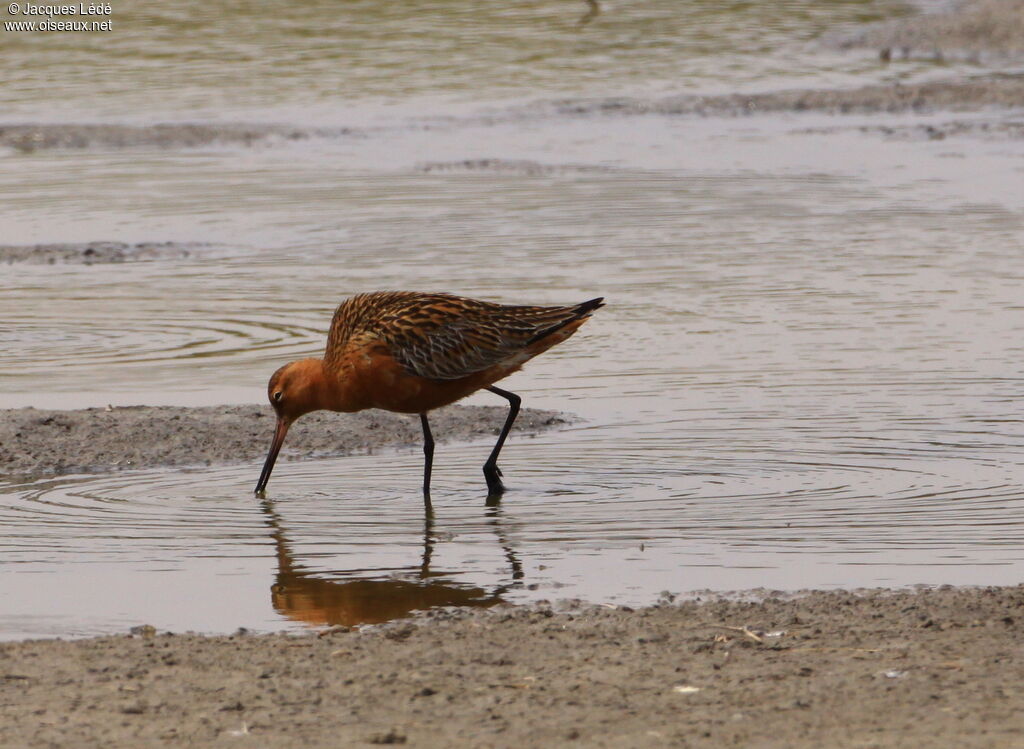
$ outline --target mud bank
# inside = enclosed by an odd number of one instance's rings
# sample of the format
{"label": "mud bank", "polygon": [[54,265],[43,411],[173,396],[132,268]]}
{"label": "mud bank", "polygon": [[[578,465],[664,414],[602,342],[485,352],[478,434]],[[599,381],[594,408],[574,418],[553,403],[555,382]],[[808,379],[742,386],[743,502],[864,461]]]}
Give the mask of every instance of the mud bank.
{"label": "mud bank", "polygon": [[795,131],[804,134],[816,134],[827,135],[840,132],[855,132],[878,135],[894,140],[941,140],[965,135],[987,140],[1015,140],[1024,139],[1024,118],[1020,117],[1015,119],[1000,121],[974,120],[954,120],[936,123],[899,125],[862,125],[807,128]]}
{"label": "mud bank", "polygon": [[0,263],[53,264],[80,264],[87,265],[152,260],[181,259],[189,257],[208,246],[198,243],[152,242],[129,244],[121,242],[97,242],[25,245],[0,245]]}
{"label": "mud bank", "polygon": [[313,130],[296,127],[264,124],[217,124],[195,123],[176,124],[170,123],[137,126],[122,124],[30,123],[0,125],[0,146],[27,153],[42,150],[152,148],[166,149],[199,147],[213,145],[232,145],[251,146],[269,142],[302,140],[317,136],[341,136],[347,133],[345,129]]}
{"label": "mud bank", "polygon": [[529,160],[514,160],[491,158],[444,162],[423,162],[415,166],[415,171],[423,173],[474,173],[507,174],[527,176],[540,176],[583,173],[608,173],[616,170],[607,166],[579,164],[546,164]]}
{"label": "mud bank", "polygon": [[6,747],[347,746],[398,744],[421,747],[594,746],[910,747],[915,746],[1012,747],[1024,742],[1024,652],[1019,645],[1024,614],[1024,587],[903,592],[818,592],[788,599],[769,596],[759,603],[719,600],[662,605],[642,610],[548,606],[447,609],[388,625],[299,636],[241,634],[219,637],[143,633],[76,641],[34,641],[0,644],[0,744]]}
{"label": "mud bank", "polygon": [[815,111],[836,114],[858,113],[862,114],[949,111],[975,111],[989,107],[1015,108],[1024,105],[1024,75],[998,75],[992,74],[969,79],[945,80],[911,84],[877,84],[848,89],[797,89],[757,94],[732,94],[716,96],[675,96],[653,101],[627,98],[576,100],[564,100],[551,105],[558,114],[587,116],[604,114],[641,115],[645,114],[711,116],[726,117],[771,113]]}
{"label": "mud bank", "polygon": [[[105,409],[65,410],[12,409],[0,411],[0,475],[43,475],[79,472],[103,472],[151,467],[245,462],[264,458],[276,421],[270,406],[230,406],[193,408],[140,406]],[[421,444],[422,436],[419,419],[375,410],[356,414],[312,413],[294,424],[280,458],[284,460],[371,452],[380,447]],[[468,440],[498,433],[508,410],[502,407],[454,406],[431,413],[431,430],[438,441]],[[568,423],[572,417],[554,412],[523,408],[512,432],[529,433]]]}

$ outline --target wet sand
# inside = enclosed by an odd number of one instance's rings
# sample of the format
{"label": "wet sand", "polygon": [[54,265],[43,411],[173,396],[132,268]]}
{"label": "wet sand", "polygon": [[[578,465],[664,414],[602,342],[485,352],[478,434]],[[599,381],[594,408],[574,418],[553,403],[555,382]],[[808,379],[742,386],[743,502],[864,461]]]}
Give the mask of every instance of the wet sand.
{"label": "wet sand", "polygon": [[854,125],[808,128],[796,131],[800,133],[824,135],[842,132],[856,132],[879,135],[892,140],[940,140],[964,135],[982,139],[1006,141],[1024,139],[1024,121],[1019,119],[1003,121],[977,120],[953,120],[923,124],[895,125]]}
{"label": "wet sand", "polygon": [[903,592],[819,592],[788,599],[766,594],[761,602],[718,600],[661,605],[639,610],[545,605],[438,610],[417,618],[356,630],[328,630],[320,636],[248,635],[209,637],[151,632],[74,641],[32,641],[0,644],[0,744],[5,747],[360,746],[390,743],[421,747],[591,746],[774,747],[1016,747],[1024,744],[1024,650],[1019,646],[1024,615],[1024,587]]}
{"label": "wet sand", "polygon": [[[905,83],[900,81],[843,89],[800,88],[754,94],[678,95],[654,99],[623,97],[568,99],[544,101],[484,116],[472,116],[463,121],[467,124],[497,124],[539,117],[585,117],[611,115],[644,115],[730,117],[778,113],[822,112],[832,114],[878,114],[993,111],[994,118],[1024,105],[1024,75],[1020,74],[979,72],[976,76]],[[344,137],[355,132],[349,129],[279,133],[276,126],[247,125],[189,126],[102,126],[42,123],[30,125],[0,126],[0,145],[22,150],[157,148],[164,149],[191,148],[217,144],[253,145],[274,137],[292,140],[316,137]],[[553,167],[525,162],[486,159],[466,162],[428,162],[415,165],[418,172],[487,171],[533,174],[574,171],[573,165]],[[596,171],[592,166],[574,168],[583,171]],[[0,253],[0,262],[12,261]],[[185,136],[178,132],[178,127],[185,127]]]}
{"label": "wet sand", "polygon": [[835,114],[926,113],[940,111],[962,112],[977,111],[990,107],[1015,108],[1024,105],[1024,75],[982,75],[966,80],[962,78],[915,83],[876,84],[847,89],[796,89],[758,94],[733,94],[714,96],[685,95],[669,97],[654,101],[626,98],[572,100],[555,103],[555,112],[567,115],[588,115],[611,114],[634,115],[646,114],[730,117],[763,113],[820,112]]}
{"label": "wet sand", "polygon": [[342,136],[346,133],[345,129],[315,130],[269,124],[222,123],[162,123],[144,126],[109,124],[68,124],[31,123],[0,125],[0,146],[27,153],[40,150],[98,148],[103,149],[142,148],[192,148],[221,144],[251,146],[274,140],[301,140],[320,135]]}
{"label": "wet sand", "polygon": [[[32,408],[0,410],[0,475],[46,475],[72,473],[91,473],[165,466],[201,465],[247,462],[264,458],[276,423],[271,407],[251,405],[192,408],[142,406],[76,410],[43,410]],[[419,419],[376,410],[352,414],[315,413],[306,415],[293,426],[279,459],[288,460],[372,452],[380,448],[423,444]],[[437,442],[475,439],[498,434],[508,411],[504,407],[453,406],[431,413],[431,428]],[[517,418],[513,433],[526,434],[571,422],[569,415],[524,408]]]}
{"label": "wet sand", "polygon": [[209,245],[198,243],[162,242],[129,243],[109,241],[93,241],[81,243],[66,243],[23,245],[0,245],[0,263],[22,263],[35,265],[56,264],[74,264],[87,265],[152,260],[182,259],[191,257]]}

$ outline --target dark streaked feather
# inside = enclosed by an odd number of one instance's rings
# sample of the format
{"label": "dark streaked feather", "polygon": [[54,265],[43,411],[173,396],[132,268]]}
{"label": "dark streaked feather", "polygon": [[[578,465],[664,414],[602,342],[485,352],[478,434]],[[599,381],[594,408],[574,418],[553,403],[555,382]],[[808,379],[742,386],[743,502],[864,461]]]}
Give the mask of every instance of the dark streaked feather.
{"label": "dark streaked feather", "polygon": [[513,357],[522,350],[601,306],[600,298],[569,307],[511,306],[437,293],[396,292],[377,292],[357,295],[343,302],[336,310],[330,330],[325,358],[327,362],[339,360],[350,346],[380,342],[403,367],[412,374],[432,380],[458,379],[486,369]]}

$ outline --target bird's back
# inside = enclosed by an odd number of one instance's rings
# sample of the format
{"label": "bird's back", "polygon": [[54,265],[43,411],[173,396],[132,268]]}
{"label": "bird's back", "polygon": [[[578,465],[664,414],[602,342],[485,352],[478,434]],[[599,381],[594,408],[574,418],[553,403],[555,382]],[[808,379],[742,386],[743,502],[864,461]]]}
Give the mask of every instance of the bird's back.
{"label": "bird's back", "polygon": [[330,366],[361,347],[384,345],[391,356],[411,374],[433,380],[453,380],[469,376],[521,356],[533,347],[537,353],[549,346],[537,346],[546,337],[584,319],[602,304],[600,299],[566,307],[504,305],[441,293],[397,292],[376,292],[353,296],[342,303],[335,312],[328,338],[325,363]]}

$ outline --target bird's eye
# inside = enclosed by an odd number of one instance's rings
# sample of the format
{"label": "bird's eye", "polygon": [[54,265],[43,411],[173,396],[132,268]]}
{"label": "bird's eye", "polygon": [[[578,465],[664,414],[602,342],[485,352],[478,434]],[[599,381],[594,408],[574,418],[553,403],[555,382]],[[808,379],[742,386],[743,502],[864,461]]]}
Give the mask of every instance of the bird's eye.
{"label": "bird's eye", "polygon": [[282,398],[283,394],[283,392],[282,391],[278,391],[273,394],[273,398],[275,402],[280,402]]}

